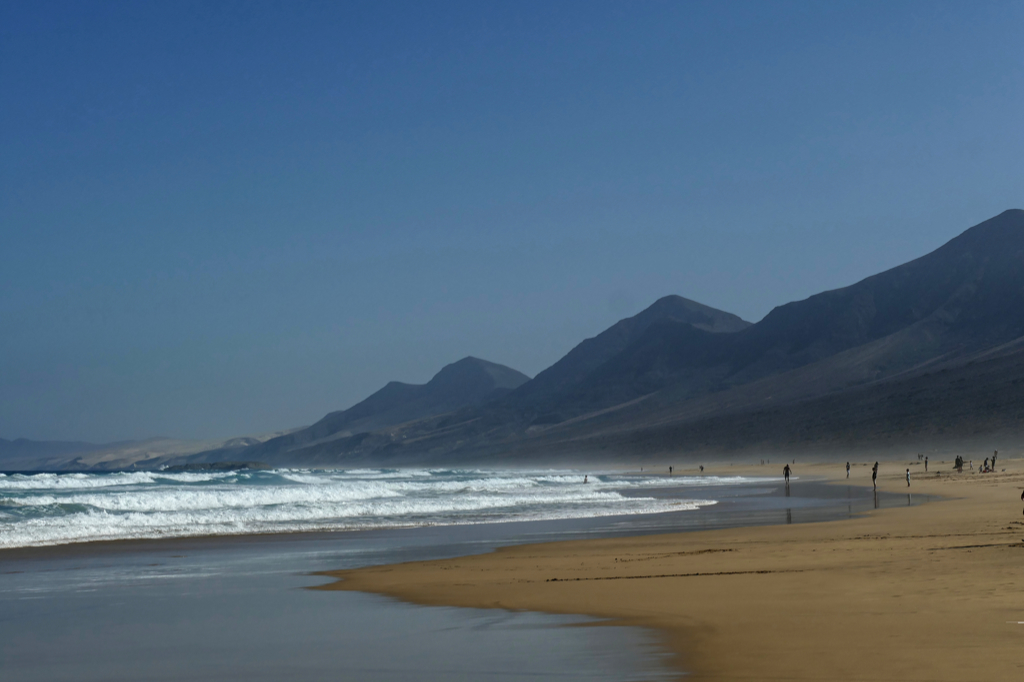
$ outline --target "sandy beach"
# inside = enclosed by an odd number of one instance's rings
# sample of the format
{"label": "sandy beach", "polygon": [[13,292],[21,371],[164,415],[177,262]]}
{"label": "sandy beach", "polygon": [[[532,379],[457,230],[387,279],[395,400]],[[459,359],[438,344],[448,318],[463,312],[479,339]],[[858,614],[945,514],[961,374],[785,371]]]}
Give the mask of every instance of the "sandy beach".
{"label": "sandy beach", "polygon": [[[1024,673],[1022,564],[1024,560],[1023,459],[999,459],[998,473],[952,472],[952,462],[930,462],[930,474],[915,460],[882,462],[877,487],[888,492],[937,495],[943,499],[918,506],[879,510],[851,520],[515,546],[480,556],[364,568],[330,573],[339,580],[322,589],[356,590],[388,595],[411,603],[591,615],[616,623],[657,629],[677,658],[678,668],[694,680],[899,680],[918,681],[1019,680]],[[847,482],[842,463],[795,464],[793,488],[812,478]],[[858,461],[848,482],[871,487],[870,466]],[[707,467],[704,473],[767,473],[764,467]],[[908,489],[903,472],[911,468],[912,484]]]}

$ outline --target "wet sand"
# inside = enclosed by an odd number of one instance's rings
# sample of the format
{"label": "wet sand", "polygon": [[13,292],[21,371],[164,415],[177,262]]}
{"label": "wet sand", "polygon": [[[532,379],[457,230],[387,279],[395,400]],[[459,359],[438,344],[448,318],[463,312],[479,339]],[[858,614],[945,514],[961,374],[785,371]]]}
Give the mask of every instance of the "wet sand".
{"label": "wet sand", "polygon": [[[927,505],[877,510],[855,519],[792,525],[765,526],[506,547],[485,555],[331,572],[340,580],[324,588],[386,594],[414,604],[506,609],[595,616],[620,624],[658,629],[675,655],[678,667],[694,680],[901,680],[914,681],[1019,680],[1024,671],[1024,572],[1023,459],[999,459],[999,474],[951,473],[952,462],[931,462],[929,475],[917,461],[882,462],[878,489],[907,494],[904,470],[912,468],[911,493],[943,496]],[[796,463],[795,474],[846,483],[843,465]],[[871,486],[869,466],[860,463],[853,468],[850,483]],[[741,467],[707,467],[704,473],[745,473]],[[764,467],[751,467],[746,473],[765,475]]]}

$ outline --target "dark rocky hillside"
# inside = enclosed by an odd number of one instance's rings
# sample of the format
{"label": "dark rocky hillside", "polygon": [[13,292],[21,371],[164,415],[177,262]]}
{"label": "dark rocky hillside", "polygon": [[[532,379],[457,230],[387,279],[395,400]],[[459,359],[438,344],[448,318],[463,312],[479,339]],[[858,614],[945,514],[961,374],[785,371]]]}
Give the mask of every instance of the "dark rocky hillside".
{"label": "dark rocky hillside", "polygon": [[665,296],[637,315],[620,321],[595,337],[583,341],[557,362],[511,394],[506,402],[511,405],[530,406],[536,409],[553,406],[593,372],[637,341],[654,326],[670,323],[689,329],[698,329],[710,334],[737,332],[751,326],[747,322],[736,316],[678,296]]}
{"label": "dark rocky hillside", "polygon": [[277,461],[292,451],[391,427],[407,422],[484,404],[502,397],[529,380],[527,376],[511,368],[472,357],[468,357],[444,367],[426,384],[420,385],[392,382],[351,408],[330,413],[313,425],[250,447],[227,448],[214,452],[203,453],[191,459],[226,458],[265,461]]}
{"label": "dark rocky hillside", "polygon": [[689,396],[732,387],[814,363],[854,348],[871,348],[870,370],[851,380],[878,379],[938,360],[945,361],[1016,339],[1024,333],[1024,210],[1006,212],[971,229],[929,255],[849,286],[776,308],[760,322],[734,334],[716,335],[676,321],[664,321],[648,328],[644,334],[588,376],[565,400],[594,409],[620,403],[672,386],[681,386]]}
{"label": "dark rocky hillside", "polygon": [[[1024,356],[1024,210],[1011,210],[977,225],[928,255],[846,287],[778,307],[756,325],[680,297],[664,297],[646,310],[579,344],[556,364],[506,394],[456,405],[454,400],[424,399],[404,385],[391,385],[358,406],[326,418],[286,450],[291,461],[324,465],[377,462],[508,461],[557,457],[569,459],[648,457],[656,453],[708,453],[760,449],[902,447],[917,439],[961,440],[995,432],[1023,434]],[[421,406],[436,405],[429,414]]]}

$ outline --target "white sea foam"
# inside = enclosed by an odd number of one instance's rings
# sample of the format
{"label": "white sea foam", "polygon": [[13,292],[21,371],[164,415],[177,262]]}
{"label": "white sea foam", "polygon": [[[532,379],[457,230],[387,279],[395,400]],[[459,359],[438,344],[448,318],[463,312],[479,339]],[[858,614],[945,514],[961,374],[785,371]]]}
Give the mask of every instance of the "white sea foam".
{"label": "white sea foam", "polygon": [[321,530],[333,530],[581,518],[693,510],[716,502],[712,499],[686,499],[678,494],[652,496],[647,490],[673,488],[712,487],[770,480],[739,477],[658,477],[591,475],[586,485],[579,473],[570,471],[400,470],[359,469],[350,471],[288,469],[252,472],[132,472],[109,474],[62,474],[0,475],[0,548],[102,540]]}

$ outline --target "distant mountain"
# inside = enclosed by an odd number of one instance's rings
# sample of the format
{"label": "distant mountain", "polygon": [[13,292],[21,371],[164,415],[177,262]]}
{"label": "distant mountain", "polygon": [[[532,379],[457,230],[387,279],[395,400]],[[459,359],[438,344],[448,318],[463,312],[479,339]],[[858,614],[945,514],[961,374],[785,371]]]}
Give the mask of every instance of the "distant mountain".
{"label": "distant mountain", "polygon": [[[486,391],[486,382],[475,382],[476,389],[464,393],[473,400],[438,399],[439,395],[452,396],[460,393],[444,387],[463,384],[451,379],[470,376],[469,370],[482,361],[468,358],[444,369],[427,386],[411,386],[394,382],[349,410],[332,413],[311,427],[251,449],[202,454],[198,457],[287,462],[310,465],[330,465],[337,462],[339,453],[371,453],[396,447],[411,452],[422,445],[428,458],[435,442],[446,433],[469,444],[479,441],[482,432],[500,439],[529,428],[531,424],[551,424],[565,420],[559,401],[590,374],[643,335],[653,325],[675,321],[716,336],[742,330],[751,325],[738,317],[678,296],[666,296],[632,318],[623,319],[596,337],[583,341],[566,356],[532,380],[513,370],[485,362],[490,367],[512,372],[499,385],[500,390]],[[449,444],[441,443],[441,451],[448,451]],[[472,424],[468,433],[465,429],[466,421]]]}
{"label": "distant mountain", "polygon": [[0,470],[17,471],[41,470],[48,471],[93,470],[117,470],[137,468],[157,468],[203,451],[222,450],[226,448],[258,444],[270,437],[282,434],[278,432],[255,437],[244,437],[227,440],[207,440],[201,441],[160,438],[99,444],[80,442],[36,441],[21,439],[11,441],[0,439]]}
{"label": "distant mountain", "polygon": [[64,461],[73,457],[100,449],[104,446],[91,443],[72,441],[35,441],[22,438],[11,440],[0,438],[0,470],[22,470],[33,469],[41,463],[54,460]]}
{"label": "distant mountain", "polygon": [[[747,447],[786,448],[831,442],[829,434],[842,434],[842,444],[875,442],[883,432],[888,445],[941,432],[946,439],[977,435],[970,424],[1013,431],[1024,419],[1013,388],[999,377],[1024,377],[1024,312],[1024,210],[1010,210],[972,228],[930,254],[847,287],[781,306],[755,325],[679,297],[663,298],[645,311],[580,344],[557,363],[503,398],[378,429],[294,448],[288,456],[315,463],[487,460],[532,457],[648,456],[655,452],[708,452]],[[958,414],[958,391],[944,388],[948,372],[959,382],[977,382]],[[916,404],[947,418],[948,428],[914,416]]]}
{"label": "distant mountain", "polygon": [[878,451],[904,453],[909,459],[915,451],[949,452],[969,450],[990,454],[993,449],[1019,453],[1024,439],[1024,343],[1016,342],[1000,349],[917,371],[794,400],[770,389],[781,387],[788,377],[787,373],[762,384],[755,390],[746,386],[692,401],[673,410],[652,409],[639,420],[622,419],[603,428],[591,422],[589,430],[547,434],[546,442],[532,443],[534,452],[558,453],[575,452],[629,453],[639,457],[718,453],[782,452],[789,454],[842,455],[849,459],[851,451]]}
{"label": "distant mountain", "polygon": [[393,381],[361,402],[348,409],[330,413],[313,425],[267,441],[254,447],[231,447],[215,453],[203,453],[200,458],[239,458],[248,460],[277,461],[294,451],[353,436],[381,430],[408,422],[484,404],[501,398],[528,381],[529,377],[509,367],[472,357],[467,357],[442,368],[427,384],[415,385]]}
{"label": "distant mountain", "polygon": [[673,323],[684,328],[698,329],[710,334],[738,332],[752,325],[736,316],[675,295],[662,298],[637,315],[622,320],[598,335],[582,342],[556,363],[513,392],[506,401],[510,404],[539,408],[552,407],[566,394],[573,390],[593,372],[640,339],[652,328],[668,323]]}

